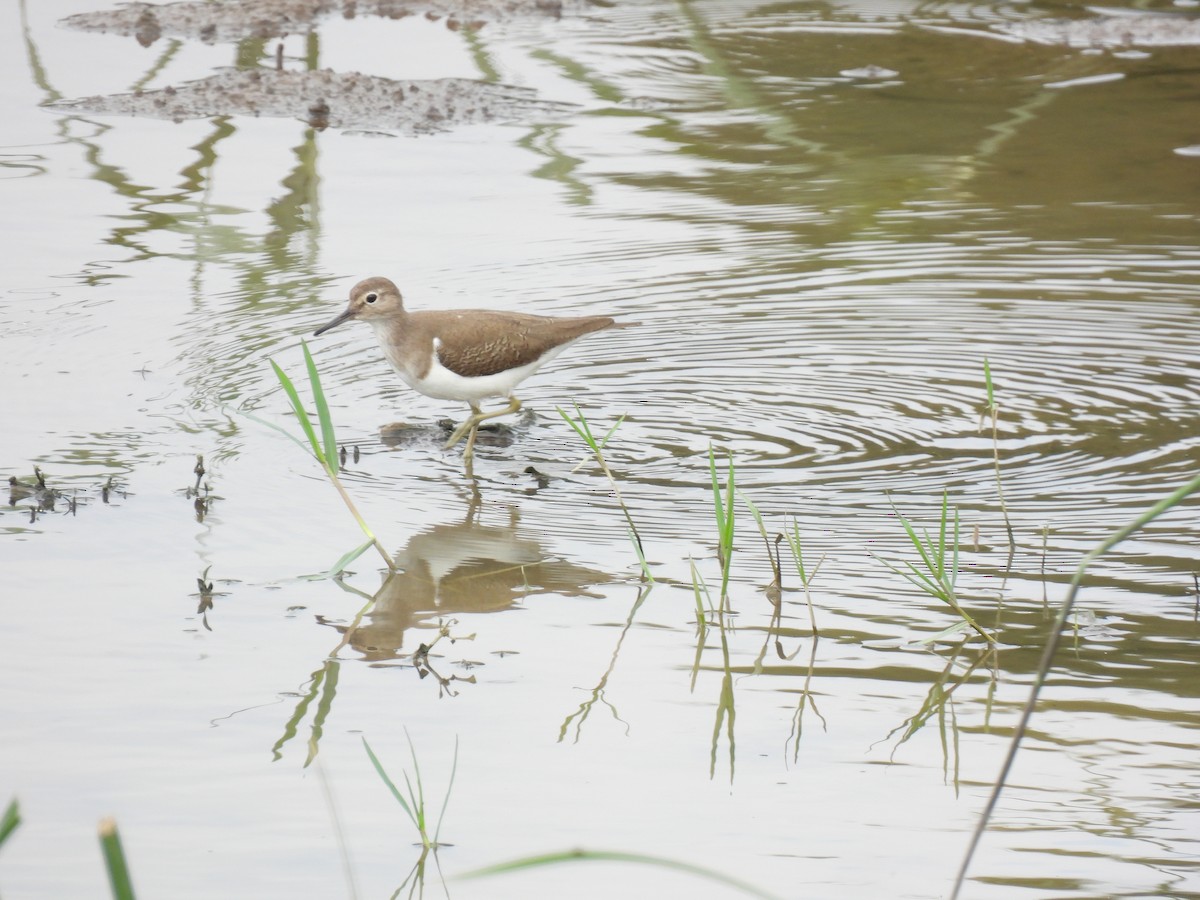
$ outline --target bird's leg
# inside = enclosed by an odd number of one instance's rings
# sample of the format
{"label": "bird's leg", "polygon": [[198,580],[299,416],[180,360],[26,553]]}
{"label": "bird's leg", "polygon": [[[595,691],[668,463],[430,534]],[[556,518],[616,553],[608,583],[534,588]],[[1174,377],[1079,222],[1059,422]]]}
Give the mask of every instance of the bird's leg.
{"label": "bird's leg", "polygon": [[470,431],[467,440],[463,455],[463,459],[468,475],[472,474],[473,449],[476,439],[478,431],[478,425],[475,425]]}
{"label": "bird's leg", "polygon": [[483,414],[478,404],[473,402],[469,402],[472,413],[465,421],[456,428],[442,449],[450,449],[463,439],[463,438],[477,423],[477,419]]}
{"label": "bird's leg", "polygon": [[521,401],[514,396],[510,396],[508,408],[488,413],[483,413],[477,404],[470,404],[473,412],[472,416],[455,430],[443,448],[448,449],[454,446],[470,432],[471,436],[468,447],[473,447],[475,434],[480,424],[485,421],[502,416],[514,413],[521,409]]}

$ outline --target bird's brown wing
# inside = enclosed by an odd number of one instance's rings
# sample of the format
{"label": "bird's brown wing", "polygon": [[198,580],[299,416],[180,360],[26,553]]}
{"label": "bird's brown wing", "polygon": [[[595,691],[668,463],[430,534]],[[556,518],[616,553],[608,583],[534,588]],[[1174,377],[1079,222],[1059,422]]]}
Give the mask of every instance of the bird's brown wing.
{"label": "bird's brown wing", "polygon": [[466,377],[483,377],[526,365],[539,359],[547,352],[562,344],[613,325],[613,319],[604,316],[582,317],[545,317],[525,314],[472,310],[468,316],[450,312],[440,316],[429,337],[439,339],[438,358],[442,365],[456,374]]}

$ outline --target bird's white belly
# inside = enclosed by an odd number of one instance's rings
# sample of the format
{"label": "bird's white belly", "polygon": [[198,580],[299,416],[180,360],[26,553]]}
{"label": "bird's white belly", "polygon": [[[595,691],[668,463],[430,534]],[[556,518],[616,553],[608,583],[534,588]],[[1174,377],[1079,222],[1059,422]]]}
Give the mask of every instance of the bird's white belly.
{"label": "bird's white belly", "polygon": [[433,358],[428,371],[423,377],[418,377],[389,355],[389,360],[400,376],[411,388],[427,396],[438,399],[473,403],[487,398],[511,396],[516,386],[536,371],[539,367],[555,357],[573,341],[554,348],[536,360],[523,366],[486,376],[466,377],[456,374],[441,364],[436,351],[439,341],[435,340]]}

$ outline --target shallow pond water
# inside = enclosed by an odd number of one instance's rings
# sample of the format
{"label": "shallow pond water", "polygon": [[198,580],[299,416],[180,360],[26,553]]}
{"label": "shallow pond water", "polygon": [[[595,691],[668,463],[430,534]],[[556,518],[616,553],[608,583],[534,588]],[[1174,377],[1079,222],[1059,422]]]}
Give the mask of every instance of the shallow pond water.
{"label": "shallow pond water", "polygon": [[[1003,756],[1065,585],[1088,550],[1197,472],[1200,455],[1200,135],[1195,126],[1194,18],[1189,6],[1096,11],[1073,5],[644,3],[491,9],[476,23],[442,5],[397,18],[335,11],[282,37],[282,68],[395,80],[476,79],[481,96],[521,98],[486,121],[437,113],[437,130],[325,114],[316,102],[179,110],[162,119],[141,105],[229,67],[274,69],[279,40],[169,25],[107,33],[59,26],[67,16],[108,11],[98,0],[10,4],[3,16],[3,240],[0,475],[20,481],[0,511],[1,804],[18,797],[24,822],[0,851],[0,888],[6,899],[107,896],[94,823],[115,815],[143,896],[391,896],[418,860],[414,831],[370,764],[363,737],[399,782],[414,749],[435,812],[458,759],[439,852],[423,873],[429,897],[737,896],[729,885],[651,866],[585,863],[441,883],[482,865],[571,848],[642,853],[708,867],[782,897],[945,897]],[[1197,896],[1200,503],[1188,500],[1095,564],[1010,781],[968,876],[966,898]],[[412,394],[385,365],[367,327],[308,336],[342,308],[349,285],[370,273],[394,278],[414,309],[484,306],[549,314],[606,313],[640,324],[588,337],[522,387],[529,413],[481,441],[471,479],[437,423],[466,409]],[[302,337],[316,354],[348,457],[344,482],[403,571],[385,583],[374,555],[360,556],[343,582],[317,578],[362,537],[314,461],[261,420],[295,428],[268,359],[299,376]],[[960,633],[934,641],[957,617],[887,567],[916,559],[895,512],[934,529],[944,493],[962,516],[960,598],[1002,648],[992,656]],[[691,562],[713,592],[720,589],[708,448],[775,533],[800,535],[819,638],[785,542],[777,606],[770,557],[747,506],[738,504],[727,615],[697,613]],[[599,429],[625,418],[605,450],[657,583],[648,592],[613,490],[554,408],[575,402]],[[988,360],[1000,411],[996,440],[980,423]],[[993,454],[1015,540],[1011,560]]]}

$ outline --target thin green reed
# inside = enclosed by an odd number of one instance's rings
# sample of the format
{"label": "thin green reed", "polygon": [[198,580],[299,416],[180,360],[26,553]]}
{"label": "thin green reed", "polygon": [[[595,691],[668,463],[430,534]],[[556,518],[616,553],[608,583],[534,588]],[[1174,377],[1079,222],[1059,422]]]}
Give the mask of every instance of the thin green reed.
{"label": "thin green reed", "polygon": [[426,808],[423,782],[414,745],[406,729],[405,736],[408,741],[414,774],[411,780],[407,771],[403,773],[407,794],[407,799],[390,778],[364,736],[362,741],[373,767],[412,822],[418,833],[422,846],[427,850],[439,847],[440,830],[453,786],[457,768],[458,742],[456,737],[452,767],[445,795],[433,835],[429,835],[429,819]]}
{"label": "thin green reed", "polygon": [[[396,565],[359,512],[338,476],[339,468],[339,457],[333,421],[317,367],[306,343],[301,341],[312,395],[320,429],[320,438],[292,380],[273,359],[270,363],[288,398],[308,442],[308,447],[323,469],[368,540],[362,545],[344,555],[330,571],[330,575],[337,574],[370,547],[375,547],[390,571],[396,571]],[[273,425],[303,448],[305,445],[288,432]]]}
{"label": "thin green reed", "polygon": [[714,514],[717,531],[717,553],[722,575],[721,587],[719,596],[722,610],[726,609],[732,559],[735,528],[735,472],[732,454],[729,454],[724,496],[723,497],[717,470],[715,452],[710,444],[709,453],[709,463]]}
{"label": "thin green reed", "polygon": [[1002,485],[998,437],[999,406],[996,401],[989,360],[985,357],[983,362],[986,388],[986,403],[980,421],[980,429],[982,430],[984,419],[990,417],[991,423],[994,468],[998,499],[1006,530],[1010,549],[1010,563],[1016,547],[1013,528],[1009,516]]}
{"label": "thin green reed", "polygon": [[457,877],[466,880],[560,864],[576,864],[586,862],[614,862],[644,865],[693,875],[712,883],[722,885],[747,895],[767,900],[776,900],[776,896],[758,887],[715,870],[667,858],[635,853],[579,849],[567,850],[516,859],[463,873]]}
{"label": "thin green reed", "polygon": [[100,822],[98,830],[102,853],[108,874],[112,893],[114,900],[134,900],[134,894],[128,865],[122,846],[115,820],[107,817]]}
{"label": "thin green reed", "polygon": [[14,832],[21,822],[20,810],[18,801],[15,797],[10,802],[3,815],[0,819],[0,846],[2,846],[9,836]]}
{"label": "thin green reed", "polygon": [[572,417],[560,407],[556,407],[557,412],[588,447],[601,470],[608,480],[614,496],[625,519],[644,579],[653,585],[654,580],[646,560],[642,538],[623,498],[618,482],[603,453],[603,449],[625,419],[624,414],[615,422],[601,438],[597,437],[588,421],[577,403],[573,403],[577,418]]}
{"label": "thin green reed", "polygon": [[824,561],[826,556],[822,555],[813,568],[809,570],[804,560],[802,543],[797,521],[793,518],[793,528],[791,533],[783,532],[802,583],[804,594],[810,617],[813,633],[818,634],[819,630],[815,620],[815,614],[811,594],[811,583]]}

